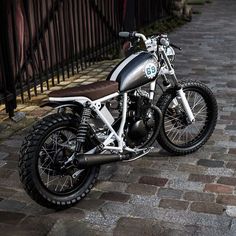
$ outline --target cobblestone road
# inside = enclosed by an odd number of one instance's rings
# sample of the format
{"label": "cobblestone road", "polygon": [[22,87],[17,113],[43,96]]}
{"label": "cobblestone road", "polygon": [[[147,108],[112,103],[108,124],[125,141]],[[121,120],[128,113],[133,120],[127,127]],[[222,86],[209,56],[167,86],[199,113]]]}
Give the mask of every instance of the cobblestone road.
{"label": "cobblestone road", "polygon": [[201,150],[194,154],[180,157],[170,156],[163,152],[154,152],[145,158],[129,164],[115,164],[103,166],[97,185],[85,199],[71,209],[59,212],[43,208],[34,203],[24,192],[19,182],[17,169],[18,151],[27,129],[22,131],[0,143],[0,231],[2,235],[105,235],[182,235],[220,235],[236,235],[236,112],[236,16],[236,0],[214,0],[212,4],[207,5],[200,15],[195,16],[192,22],[171,34],[170,39],[185,50],[177,54],[176,67],[179,77],[185,80],[191,79],[203,81],[213,89],[217,97],[219,108],[219,119],[216,130],[210,141]]}

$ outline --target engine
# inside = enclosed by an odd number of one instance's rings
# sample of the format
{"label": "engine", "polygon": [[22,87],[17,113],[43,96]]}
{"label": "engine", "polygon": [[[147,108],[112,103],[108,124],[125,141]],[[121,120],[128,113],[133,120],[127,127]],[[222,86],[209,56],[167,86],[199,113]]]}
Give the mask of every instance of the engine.
{"label": "engine", "polygon": [[156,121],[155,111],[152,109],[150,101],[146,96],[143,96],[139,94],[133,94],[129,96],[129,106],[127,115],[126,132],[126,142],[128,146],[133,147],[139,147],[139,148],[146,145],[151,137],[152,137],[152,133],[155,131]]}
{"label": "engine", "polygon": [[[155,140],[159,131],[162,115],[160,110],[155,106],[153,106],[146,92],[142,90],[137,90],[134,92],[130,92],[128,95],[128,103],[127,118],[124,131],[125,135],[125,139],[126,145],[132,148],[140,148],[145,147],[153,143]],[[106,103],[107,107],[112,114],[116,121],[112,124],[114,130],[118,131],[121,123],[123,103],[122,99],[118,98],[113,99]]]}

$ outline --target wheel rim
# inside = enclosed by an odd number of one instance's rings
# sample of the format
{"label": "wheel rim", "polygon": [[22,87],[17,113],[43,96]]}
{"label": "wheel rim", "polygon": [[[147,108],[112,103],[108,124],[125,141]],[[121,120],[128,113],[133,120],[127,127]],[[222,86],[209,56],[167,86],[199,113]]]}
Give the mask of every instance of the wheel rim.
{"label": "wheel rim", "polygon": [[[61,127],[49,133],[39,147],[37,169],[39,178],[43,186],[50,192],[57,195],[69,195],[77,191],[84,183],[86,179],[90,172],[90,169],[80,170],[74,167],[62,172],[60,169],[62,163],[66,161],[75,152],[76,140],[76,135],[77,131],[75,128]],[[80,171],[77,177],[73,179],[72,175],[79,171]]]}
{"label": "wheel rim", "polygon": [[200,141],[205,134],[207,125],[209,121],[209,108],[206,100],[200,92],[192,90],[186,90],[185,92],[186,96],[195,118],[195,122],[189,125],[188,125],[186,116],[183,108],[180,104],[176,106],[174,103],[174,98],[170,101],[164,116],[164,123],[163,121],[165,135],[169,140],[172,143],[176,146],[183,147],[187,147],[192,146]]}

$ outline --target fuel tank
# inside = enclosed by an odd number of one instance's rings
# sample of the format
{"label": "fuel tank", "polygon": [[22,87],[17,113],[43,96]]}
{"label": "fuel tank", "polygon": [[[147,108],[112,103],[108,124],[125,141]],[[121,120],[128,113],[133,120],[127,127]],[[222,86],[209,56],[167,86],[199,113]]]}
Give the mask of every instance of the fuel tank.
{"label": "fuel tank", "polygon": [[151,53],[143,51],[137,53],[133,54],[126,58],[117,65],[111,72],[108,76],[107,80],[113,81],[117,81],[119,84],[119,90],[120,92],[124,92],[129,91],[146,84],[151,82],[157,78],[159,71],[159,63],[156,57]]}

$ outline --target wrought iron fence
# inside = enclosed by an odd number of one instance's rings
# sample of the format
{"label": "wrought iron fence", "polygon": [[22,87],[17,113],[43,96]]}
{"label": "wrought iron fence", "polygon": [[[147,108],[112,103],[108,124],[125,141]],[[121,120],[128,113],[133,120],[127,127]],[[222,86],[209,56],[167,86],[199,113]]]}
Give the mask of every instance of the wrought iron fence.
{"label": "wrought iron fence", "polygon": [[1,29],[0,40],[0,101],[5,101],[7,112],[12,116],[16,107],[16,96],[20,95],[23,102],[25,98],[24,93],[27,92],[27,96],[30,100],[32,93],[32,88],[35,95],[56,84],[99,60],[106,58],[110,54],[119,48],[118,32],[122,29],[137,29],[169,14],[170,4],[171,0],[64,0],[2,0],[0,3],[0,25]]}

